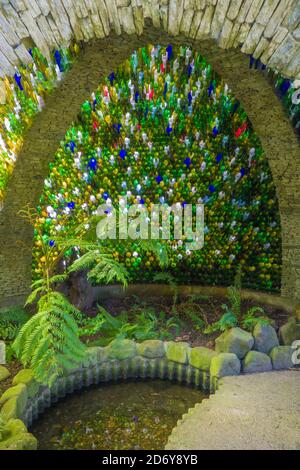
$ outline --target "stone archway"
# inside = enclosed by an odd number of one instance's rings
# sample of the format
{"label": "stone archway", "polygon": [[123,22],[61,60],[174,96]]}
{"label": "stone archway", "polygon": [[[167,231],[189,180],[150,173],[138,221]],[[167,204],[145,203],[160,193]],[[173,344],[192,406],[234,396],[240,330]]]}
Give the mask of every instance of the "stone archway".
{"label": "stone archway", "polygon": [[[199,49],[219,74],[228,83],[236,98],[240,100],[260,139],[270,165],[277,191],[280,208],[282,229],[283,253],[282,295],[300,300],[300,153],[297,138],[279,101],[275,95],[272,87],[258,70],[249,70],[247,57],[237,50],[222,50],[211,40],[199,41],[180,36],[173,37],[149,26],[141,36],[131,35],[114,35],[86,44],[83,48],[81,55],[61,85],[48,99],[46,108],[36,120],[27,135],[7,192],[3,210],[0,214],[0,305],[24,299],[29,290],[31,275],[31,261],[32,229],[16,215],[25,204],[36,205],[48,170],[48,165],[68,127],[75,118],[81,104],[97,86],[99,82],[119,64],[136,48],[148,43],[160,43],[189,44],[195,49]],[[27,251],[16,244],[19,239],[29,247]]]}
{"label": "stone archway", "polygon": [[75,0],[4,0],[0,9],[0,76],[7,74],[14,74],[14,67],[19,61],[30,62],[31,57],[25,46],[31,43],[36,45],[46,57],[50,57],[50,51],[54,48],[68,46],[73,39],[77,41],[88,41],[94,38],[103,38],[113,31],[119,36],[122,31],[128,34],[142,35],[146,18],[150,19],[155,27],[174,36],[183,34],[195,40],[214,39],[222,49],[241,47],[242,53],[251,54],[273,69],[279,70],[282,75],[293,78],[300,77],[299,40],[300,5],[298,0],[83,0],[79,2]]}

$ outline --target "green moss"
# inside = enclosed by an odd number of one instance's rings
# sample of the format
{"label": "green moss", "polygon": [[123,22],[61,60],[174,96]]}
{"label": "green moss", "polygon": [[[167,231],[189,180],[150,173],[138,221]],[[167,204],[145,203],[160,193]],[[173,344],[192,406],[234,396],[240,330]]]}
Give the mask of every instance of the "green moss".
{"label": "green moss", "polygon": [[37,440],[32,434],[28,433],[22,433],[24,432],[17,434],[16,434],[1,442],[0,443],[0,450],[36,450],[37,448]]}
{"label": "green moss", "polygon": [[164,343],[162,341],[158,340],[147,340],[143,342],[138,344],[137,345],[137,351],[139,355],[149,358],[159,358],[164,357],[165,353]]}
{"label": "green moss", "polygon": [[4,429],[5,433],[8,437],[16,434],[27,433],[27,429],[24,423],[19,419],[10,419],[5,425]]}
{"label": "green moss", "polygon": [[10,376],[10,373],[7,368],[1,365],[0,366],[0,382],[6,379]]}
{"label": "green moss", "polygon": [[243,370],[245,373],[262,372],[266,372],[272,370],[272,365],[270,357],[266,354],[261,352],[255,351],[249,351],[245,357],[243,361]]}
{"label": "green moss", "polygon": [[246,331],[238,327],[227,330],[216,339],[216,351],[219,353],[232,353],[237,355],[240,359],[244,358],[248,351],[252,349],[254,342],[252,335]]}
{"label": "green moss", "polygon": [[220,378],[226,376],[238,375],[240,373],[241,365],[239,359],[236,354],[230,353],[222,353],[211,359],[213,360],[211,362],[210,373],[211,377],[215,377]]}
{"label": "green moss", "polygon": [[134,357],[137,353],[136,344],[134,341],[126,339],[122,340],[119,339],[115,339],[105,348],[109,359],[125,360]]}
{"label": "green moss", "polygon": [[23,369],[14,377],[13,381],[13,385],[16,385],[20,383],[25,384],[27,387],[28,398],[35,396],[39,388],[39,383],[35,380],[32,369]]}
{"label": "green moss", "polygon": [[166,343],[166,353],[167,359],[175,362],[183,364],[187,364],[188,362],[189,344],[185,342],[170,342]]}
{"label": "green moss", "polygon": [[14,397],[5,402],[1,409],[0,415],[4,420],[5,421],[18,418],[18,397]]}
{"label": "green moss", "polygon": [[196,368],[207,371],[210,369],[212,358],[218,355],[218,353],[213,350],[210,349],[205,347],[195,347],[190,350],[189,357],[189,361],[190,365]]}
{"label": "green moss", "polygon": [[101,347],[95,347],[89,347],[87,350],[86,358],[83,364],[84,367],[93,366],[100,363],[105,362],[108,358],[107,352],[105,348]]}
{"label": "green moss", "polygon": [[270,354],[270,355],[272,362],[273,368],[276,370],[286,369],[290,368],[294,366],[292,359],[292,355],[294,350],[289,346],[280,346],[273,348]]}
{"label": "green moss", "polygon": [[26,402],[27,398],[27,386],[21,383],[17,385],[9,388],[4,392],[0,399],[0,405],[2,405],[10,399],[16,397],[22,397]]}

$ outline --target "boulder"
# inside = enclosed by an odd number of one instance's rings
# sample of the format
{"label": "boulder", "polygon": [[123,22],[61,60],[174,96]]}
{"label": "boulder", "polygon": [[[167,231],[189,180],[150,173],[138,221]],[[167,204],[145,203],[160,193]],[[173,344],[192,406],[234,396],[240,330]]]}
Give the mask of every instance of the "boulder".
{"label": "boulder", "polygon": [[[100,364],[109,360],[107,348],[98,346],[92,346],[94,347],[89,347],[87,348],[85,360],[83,361],[82,365],[85,369],[85,367],[96,366],[94,365]],[[77,365],[75,372],[79,369]]]}
{"label": "boulder", "polygon": [[27,429],[25,425],[22,420],[16,419],[10,419],[9,421],[5,423],[4,428],[4,435],[11,435],[15,434],[26,433],[27,431]]}
{"label": "boulder", "polygon": [[275,329],[270,325],[257,323],[255,327],[253,332],[254,340],[254,350],[267,354],[271,351],[274,347],[279,346],[279,341]]}
{"label": "boulder", "polygon": [[[86,354],[85,359],[82,364],[84,366],[82,367],[87,367],[96,365],[98,362],[98,347],[88,347],[86,351]],[[77,368],[78,370],[78,367]]]}
{"label": "boulder", "polygon": [[0,364],[6,364],[6,353],[5,342],[2,340],[0,340]]}
{"label": "boulder", "polygon": [[40,386],[38,382],[35,379],[33,373],[31,369],[22,369],[14,378],[12,384],[13,382],[13,385],[21,384],[19,383],[25,384],[27,388],[28,398],[35,396],[38,391]]}
{"label": "boulder", "polygon": [[14,449],[23,450],[36,449],[37,446],[33,446],[33,441],[31,437],[29,437],[27,429],[25,425],[21,420],[17,419],[9,419],[4,425],[1,429],[0,438],[0,450],[10,450]]}
{"label": "boulder", "polygon": [[36,450],[37,448],[37,439],[30,433],[25,433],[21,433],[15,434],[0,442],[0,450]]}
{"label": "boulder", "polygon": [[250,351],[252,349],[254,342],[253,336],[246,331],[238,327],[236,327],[228,330],[223,333],[216,339],[215,344],[215,348],[218,353],[232,353],[237,355],[239,359],[243,359],[249,350]]}
{"label": "boulder", "polygon": [[241,364],[239,359],[236,354],[232,353],[222,353],[212,358],[211,362],[210,371],[210,376],[220,378],[226,376],[239,375],[241,368]]}
{"label": "boulder", "polygon": [[0,366],[0,382],[6,379],[10,376],[10,373],[7,368],[1,365]]}
{"label": "boulder", "polygon": [[215,351],[211,349],[204,347],[195,347],[190,349],[189,357],[189,361],[190,365],[201,370],[209,371],[212,359],[218,355],[219,354]]}
{"label": "boulder", "polygon": [[162,341],[158,340],[147,340],[143,342],[138,344],[137,345],[137,351],[139,355],[152,359],[153,358],[160,358],[165,356],[165,351],[164,344]]}
{"label": "boulder", "polygon": [[294,350],[289,346],[280,346],[273,348],[270,354],[270,355],[272,362],[273,367],[275,370],[286,369],[293,367],[294,363],[293,365],[292,357]]}
{"label": "boulder", "polygon": [[125,360],[133,357],[136,356],[137,352],[136,344],[133,340],[125,339],[115,339],[105,348],[109,359]]}
{"label": "boulder", "polygon": [[18,399],[17,397],[13,397],[6,401],[2,407],[0,413],[0,418],[1,418],[5,421],[7,421],[11,419],[16,419],[19,417],[18,414]]}
{"label": "boulder", "polygon": [[292,345],[293,341],[300,340],[300,321],[298,321],[295,317],[291,317],[288,322],[281,326],[279,333],[280,341],[282,345]]}
{"label": "boulder", "polygon": [[242,364],[244,373],[265,372],[271,371],[272,369],[272,363],[270,357],[266,354],[262,352],[256,351],[249,351],[243,360]]}
{"label": "boulder", "polygon": [[107,349],[104,347],[98,347],[97,350],[97,363],[100,364],[104,362],[108,361],[108,356]]}
{"label": "boulder", "polygon": [[176,342],[170,341],[165,344],[166,348],[166,355],[167,359],[177,363],[186,364],[188,363],[188,358],[190,347],[188,343],[184,342]]}
{"label": "boulder", "polygon": [[23,384],[18,384],[17,386],[7,389],[4,393],[1,398],[1,403],[2,407],[1,409],[0,416],[6,421],[13,418],[19,418],[21,417],[26,406],[28,396],[27,393],[27,387]]}
{"label": "boulder", "polygon": [[2,405],[10,399],[16,397],[20,397],[21,400],[27,400],[27,386],[21,383],[17,385],[9,388],[4,392],[0,399],[0,405]]}

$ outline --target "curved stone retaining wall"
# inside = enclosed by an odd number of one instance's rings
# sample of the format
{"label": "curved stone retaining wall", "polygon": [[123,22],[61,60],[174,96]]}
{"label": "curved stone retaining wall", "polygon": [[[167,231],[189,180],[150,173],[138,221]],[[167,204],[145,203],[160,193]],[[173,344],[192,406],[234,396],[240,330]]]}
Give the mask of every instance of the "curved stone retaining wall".
{"label": "curved stone retaining wall", "polygon": [[239,328],[234,328],[225,332],[216,339],[216,351],[203,347],[192,347],[186,342],[163,342],[159,340],[149,340],[139,343],[129,340],[114,340],[106,347],[88,347],[86,360],[80,367],[65,376],[58,378],[51,388],[39,385],[35,380],[31,369],[23,369],[13,378],[13,386],[4,392],[0,400],[0,449],[33,449],[37,447],[37,440],[26,430],[42,412],[60,399],[71,393],[84,387],[105,382],[132,379],[160,378],[166,380],[175,380],[181,383],[193,384],[208,393],[214,393],[218,388],[219,381],[222,377],[237,375],[241,373],[263,372],[288,368],[293,366],[292,357],[293,349],[288,345],[280,346],[275,330],[270,326],[258,326],[254,330],[253,335]]}

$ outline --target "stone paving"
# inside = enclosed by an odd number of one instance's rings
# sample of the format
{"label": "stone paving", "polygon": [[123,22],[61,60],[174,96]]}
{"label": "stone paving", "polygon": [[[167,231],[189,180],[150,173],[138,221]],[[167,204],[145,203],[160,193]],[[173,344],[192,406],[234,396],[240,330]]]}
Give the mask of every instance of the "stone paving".
{"label": "stone paving", "polygon": [[170,435],[166,449],[195,450],[300,450],[300,368],[295,370],[244,375],[223,378],[218,391],[208,399],[204,400],[189,411],[178,423]]}

